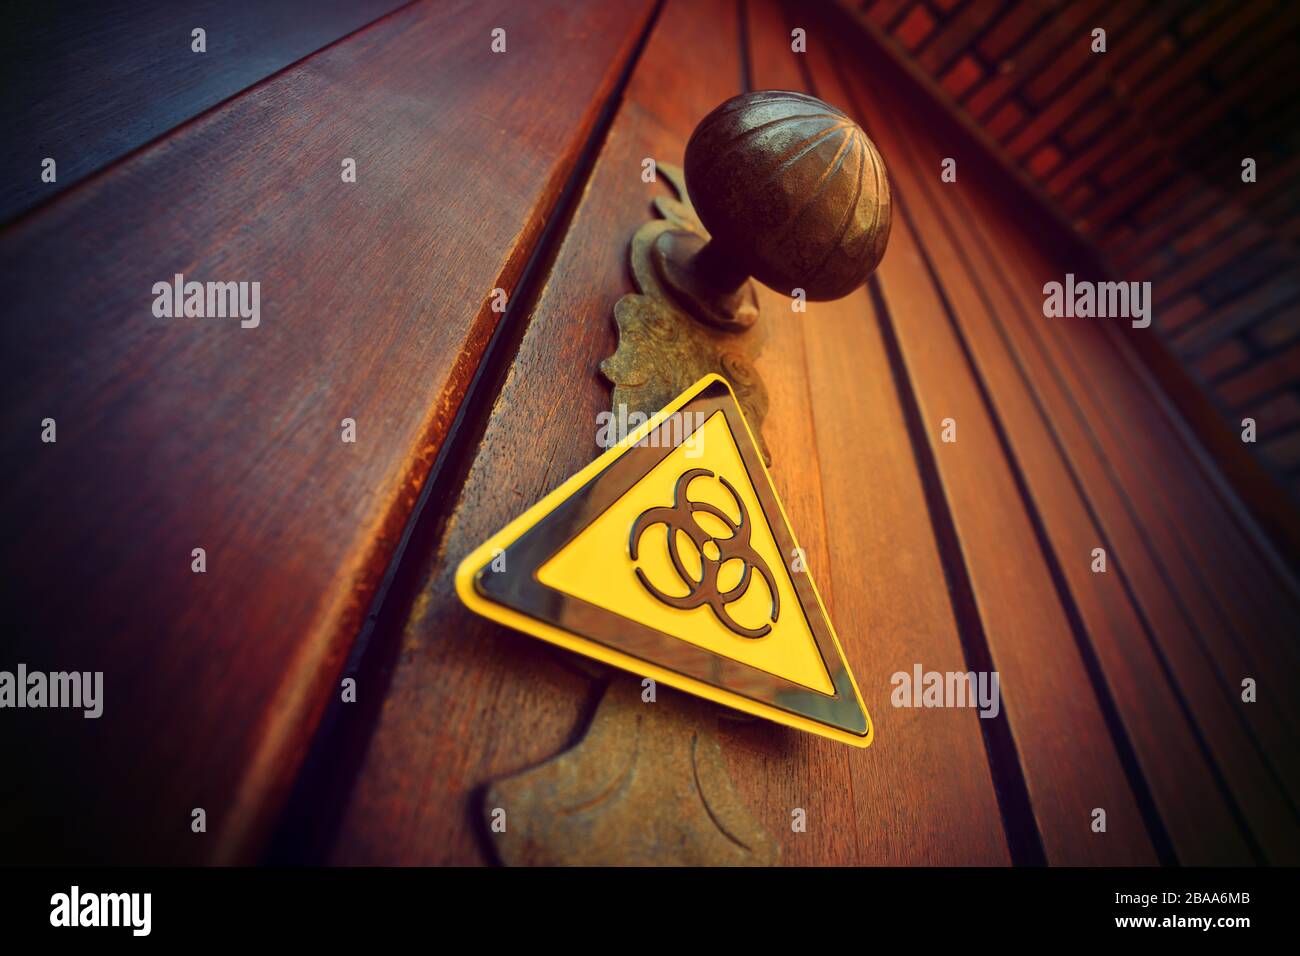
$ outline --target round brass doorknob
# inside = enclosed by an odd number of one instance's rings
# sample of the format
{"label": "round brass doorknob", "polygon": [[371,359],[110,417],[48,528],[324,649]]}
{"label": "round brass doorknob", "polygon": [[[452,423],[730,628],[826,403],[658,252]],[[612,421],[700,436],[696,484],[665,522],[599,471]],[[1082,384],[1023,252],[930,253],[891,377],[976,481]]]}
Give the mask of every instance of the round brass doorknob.
{"label": "round brass doorknob", "polygon": [[800,288],[809,301],[840,298],[863,284],[881,261],[891,226],[891,193],[884,164],[872,141],[847,114],[812,96],[788,91],[760,91],[735,97],[721,104],[699,123],[686,147],[685,174],[690,199],[712,239],[707,242],[684,231],[664,232],[651,249],[659,272],[673,292],[697,317],[720,327],[742,328],[752,323],[757,311],[749,276],[788,296]]}

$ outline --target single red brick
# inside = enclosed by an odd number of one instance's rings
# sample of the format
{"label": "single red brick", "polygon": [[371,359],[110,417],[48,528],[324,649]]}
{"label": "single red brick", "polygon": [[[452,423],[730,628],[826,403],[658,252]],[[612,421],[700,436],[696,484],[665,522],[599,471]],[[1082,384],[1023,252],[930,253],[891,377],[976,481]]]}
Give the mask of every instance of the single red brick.
{"label": "single red brick", "polygon": [[1052,171],[1062,161],[1062,154],[1053,144],[1047,144],[1031,156],[1027,164],[1027,168],[1033,177],[1040,180]]}
{"label": "single red brick", "polygon": [[1263,447],[1263,453],[1265,458],[1281,471],[1288,472],[1300,465],[1300,431],[1292,431],[1280,437]]}
{"label": "single red brick", "polygon": [[1181,263],[1182,259],[1176,256],[1166,248],[1161,248],[1149,254],[1145,259],[1130,270],[1143,275],[1159,275]]}
{"label": "single red brick", "polygon": [[899,12],[906,4],[906,0],[877,0],[866,11],[867,15],[881,26],[887,28]]}
{"label": "single red brick", "polygon": [[1000,59],[1028,34],[1044,13],[1039,4],[1028,3],[1012,4],[1006,14],[984,35],[979,44],[979,51],[990,61]]}
{"label": "single red brick", "polygon": [[976,59],[968,54],[961,57],[941,80],[941,85],[949,94],[958,99],[969,89],[983,77],[983,71]]}
{"label": "single red brick", "polygon": [[1127,185],[1144,170],[1150,166],[1151,159],[1160,147],[1155,142],[1138,140],[1140,133],[1126,137],[1130,145],[1123,152],[1113,156],[1106,162],[1099,164],[1095,174],[1100,184],[1108,190]]}
{"label": "single red brick", "polygon": [[1251,329],[1251,339],[1264,348],[1273,348],[1287,344],[1300,334],[1300,305],[1293,305],[1272,316],[1261,321]]}
{"label": "single red brick", "polygon": [[1006,103],[988,123],[986,130],[994,140],[1000,141],[1021,125],[1025,117],[1024,111],[1015,103]]}
{"label": "single red brick", "polygon": [[1077,184],[1061,204],[1067,208],[1082,208],[1095,197],[1095,191],[1089,182],[1085,181]]}
{"label": "single red brick", "polygon": [[1192,370],[1204,380],[1209,381],[1245,365],[1251,356],[1239,341],[1232,339],[1192,363]]}
{"label": "single red brick", "polygon": [[908,14],[894,33],[908,50],[915,51],[934,29],[936,22],[924,4],[917,4]]}
{"label": "single red brick", "polygon": [[1239,207],[1232,203],[1226,203],[1209,217],[1200,220],[1195,226],[1174,240],[1173,247],[1179,255],[1190,255],[1242,220],[1244,214]]}
{"label": "single red brick", "polygon": [[1246,414],[1255,418],[1257,425],[1257,437],[1262,437],[1286,430],[1300,423],[1300,399],[1295,392],[1284,392],[1252,409],[1248,409]]}
{"label": "single red brick", "polygon": [[1092,109],[1079,119],[1071,122],[1068,128],[1059,135],[1064,142],[1068,149],[1074,150],[1086,143],[1101,129],[1114,121],[1114,111],[1108,103],[1106,107]]}
{"label": "single red brick", "polygon": [[1015,71],[1015,63],[1005,60],[999,66],[996,74],[974,90],[966,104],[968,111],[977,119],[983,120],[988,112],[1001,96],[1013,87],[1020,78]]}
{"label": "single red brick", "polygon": [[1156,320],[1160,328],[1168,334],[1176,332],[1190,322],[1198,318],[1205,313],[1206,309],[1204,302],[1198,296],[1190,295],[1179,300],[1173,305],[1157,313]]}
{"label": "single red brick", "polygon": [[1300,382],[1300,345],[1296,345],[1250,366],[1216,387],[1215,391],[1228,408],[1241,408],[1257,397],[1286,385],[1295,385]]}

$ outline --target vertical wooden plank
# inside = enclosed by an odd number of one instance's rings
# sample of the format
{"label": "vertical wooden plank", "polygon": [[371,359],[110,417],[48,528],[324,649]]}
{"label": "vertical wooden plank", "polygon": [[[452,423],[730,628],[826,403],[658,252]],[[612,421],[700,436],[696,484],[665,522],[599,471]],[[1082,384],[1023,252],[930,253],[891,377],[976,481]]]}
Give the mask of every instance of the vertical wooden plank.
{"label": "vertical wooden plank", "polygon": [[[737,785],[781,846],[782,862],[792,865],[847,865],[861,859],[863,821],[855,794],[850,764],[855,755],[850,748],[805,734],[775,735],[765,722],[727,720],[722,721],[724,747]],[[807,563],[833,615],[836,608],[836,590],[829,574],[832,563],[825,520],[821,465],[814,436],[814,419],[801,318],[792,314],[788,297],[757,285],[766,345],[754,364],[769,391],[770,405],[764,429],[772,457],[770,472],[805,552]],[[740,52],[747,59],[751,84],[756,88],[767,86],[752,55],[765,29],[761,6],[741,4],[750,46]],[[795,806],[807,812],[807,832],[795,834],[789,823]],[[847,637],[839,633],[852,667],[857,663]],[[690,125],[704,117],[697,114]]]}
{"label": "vertical wooden plank", "polygon": [[[418,597],[400,636],[400,646],[381,714],[359,769],[345,808],[331,859],[340,863],[470,863],[491,860],[490,835],[479,833],[479,787],[548,759],[578,739],[605,679],[631,679],[591,670],[580,659],[471,615],[455,595],[452,576],[462,557],[596,455],[597,415],[610,408],[609,387],[597,373],[598,363],[615,350],[612,306],[629,289],[626,244],[666,186],[641,181],[644,158],[678,162],[695,121],[740,87],[736,8],[730,0],[669,0],[658,18],[531,316],[464,483],[435,550],[423,563]],[[671,693],[663,688],[658,706],[672,706]]]}
{"label": "vertical wooden plank", "polygon": [[[987,404],[948,322],[946,290],[931,277],[919,237],[905,215],[896,215],[888,253],[877,274],[917,402],[957,533],[993,662],[1001,674],[1003,698],[1047,858],[1052,863],[1154,863],[1154,849],[1091,685],[1031,515],[1001,443],[1001,424]],[[864,112],[869,132],[898,121],[887,102],[888,91],[875,88],[852,62],[843,62],[850,100]],[[826,59],[809,58],[818,87],[834,85],[833,74]],[[1104,837],[1090,830],[1093,809],[1105,808],[1109,827]],[[957,422],[957,442],[942,442],[940,432],[944,419]],[[901,212],[912,199],[900,192],[895,197]],[[886,150],[891,169],[901,158]]]}
{"label": "vertical wooden plank", "polygon": [[[0,149],[0,221],[8,221],[36,203],[45,201],[139,147],[293,63],[403,5],[408,0],[263,0],[255,4],[226,3],[221,0],[192,0],[188,3],[146,2],[127,4],[15,3],[0,39],[0,60],[6,63],[6,135]],[[47,183],[40,175],[45,157],[55,159],[57,180]],[[192,30],[205,30],[205,52],[194,52]]]}
{"label": "vertical wooden plank", "polygon": [[[1119,561],[1138,583],[1138,597],[1148,605],[1172,599],[1180,608],[1180,617],[1156,631],[1191,700],[1203,708],[1227,700],[1232,723],[1244,724],[1253,750],[1262,749],[1267,763],[1295,802],[1294,695],[1282,695],[1241,707],[1241,678],[1261,674],[1285,687],[1295,683],[1294,647],[1286,637],[1297,617],[1289,601],[1273,587],[1272,576],[1229,525],[1217,497],[1197,481],[1199,465],[1160,422],[1152,398],[1086,320],[1075,324],[1068,349],[1056,336],[1039,334],[1029,319],[1040,310],[1042,277],[1056,274],[1029,245],[1013,242],[1015,258],[1034,263],[1031,274],[1019,278],[1015,286],[1023,307],[1009,314],[1026,339],[1035,343],[1077,406],[1089,455],[1102,462],[1117,491],[1097,499],[1112,527],[1131,526],[1130,545],[1120,550]],[[1250,603],[1234,600],[1225,607],[1215,598],[1233,588]],[[1231,762],[1258,759],[1224,744]],[[1255,566],[1250,584],[1242,579],[1242,564]],[[1216,723],[1214,735],[1236,732]],[[1006,266],[1008,274],[1019,275],[1013,261]],[[1273,788],[1248,790],[1261,796]]]}
{"label": "vertical wooden plank", "polygon": [[[1281,863],[1296,859],[1300,837],[1293,813],[1241,721],[1238,711],[1195,646],[1190,622],[1183,618],[1154,566],[1156,560],[1087,441],[1066,448],[1065,441],[1082,439],[1068,396],[1052,388],[1021,344],[1037,336],[1037,330],[1018,327],[1009,336],[1000,317],[1021,309],[1000,284],[996,251],[1011,243],[1006,223],[971,210],[958,197],[987,188],[963,162],[957,183],[938,183],[943,151],[924,125],[894,124],[884,134],[896,156],[895,175],[913,201],[910,208],[948,292],[958,324],[1001,419],[1061,565],[1125,727],[1182,863],[1241,864],[1254,859],[1200,740],[1204,736],[1269,858]],[[1110,563],[1107,574],[1091,573],[1091,550],[1105,543]],[[1069,339],[1071,329],[1058,325],[1045,333]],[[1153,626],[1140,618],[1144,604]],[[1019,312],[1028,327],[1035,317]]]}
{"label": "vertical wooden plank", "polygon": [[[1113,335],[1089,319],[1072,322],[1071,349],[1062,349],[1054,337],[1047,340],[1063,373],[1073,376],[1073,393],[1109,451],[1107,459],[1142,518],[1145,533],[1158,542],[1162,561],[1204,634],[1205,650],[1228,683],[1236,687],[1242,673],[1256,669],[1288,684],[1296,680],[1300,655],[1295,643],[1281,636],[1292,629],[1298,611],[1294,575],[1272,556],[1265,538],[1196,446],[1189,431],[1135,360],[1118,342],[1129,332]],[[1034,244],[1012,237],[1017,270],[1032,273],[1017,285],[1015,292],[1031,315],[1041,312],[1041,283],[1064,275]],[[1249,719],[1278,745],[1275,754],[1288,750],[1284,743],[1300,723],[1300,702],[1285,694],[1264,706],[1248,709]],[[991,203],[986,196],[971,196],[972,203],[987,212]]]}
{"label": "vertical wooden plank", "polygon": [[[769,349],[762,370],[768,383],[783,382],[784,407],[799,408],[811,402],[811,420],[782,413],[795,426],[774,441],[774,473],[783,497],[820,484],[824,517],[808,511],[798,528],[805,543],[816,528],[819,547],[810,553],[810,566],[822,588],[877,730],[870,750],[848,753],[857,844],[848,860],[862,864],[994,864],[1008,862],[1008,851],[976,714],[960,709],[921,712],[890,706],[891,676],[920,662],[927,670],[964,671],[966,667],[918,472],[886,353],[876,325],[865,320],[870,308],[866,289],[836,302],[808,302],[806,313],[793,313],[788,298],[763,288],[763,307],[781,347]],[[748,8],[752,75],[755,89],[806,89],[780,8],[768,0],[750,0]],[[802,836],[785,842],[787,858],[820,862],[825,859],[804,850]],[[819,760],[831,756],[814,744],[807,759]],[[771,817],[779,818],[778,801],[772,800]],[[835,821],[836,830],[848,829],[844,819]]]}
{"label": "vertical wooden plank", "polygon": [[[4,790],[0,822],[13,858],[185,862],[251,858],[274,821],[431,467],[498,320],[491,293],[518,278],[653,5],[497,3],[414,4],[206,113],[0,232],[7,301],[0,360],[4,458],[25,464],[3,487],[0,528],[22,565],[11,568],[5,595],[12,659],[45,669],[104,671],[105,714],[49,745],[50,724],[25,711],[0,726],[31,758]],[[240,316],[159,315],[150,306],[176,273],[193,282],[238,282],[259,290],[259,323],[242,329]],[[491,52],[489,32],[498,21],[514,30],[507,56]],[[194,807],[208,812],[206,837],[188,829]],[[57,443],[41,443],[42,418],[57,419]],[[341,178],[344,157],[358,159],[357,182]],[[195,547],[207,552],[204,573],[192,571]],[[344,418],[356,424],[356,442],[347,442]]]}

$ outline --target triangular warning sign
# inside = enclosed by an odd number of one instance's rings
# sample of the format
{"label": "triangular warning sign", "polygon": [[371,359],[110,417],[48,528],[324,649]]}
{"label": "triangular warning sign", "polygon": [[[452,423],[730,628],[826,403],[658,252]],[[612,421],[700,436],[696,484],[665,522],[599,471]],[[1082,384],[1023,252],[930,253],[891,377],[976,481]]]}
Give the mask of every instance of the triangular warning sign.
{"label": "triangular warning sign", "polygon": [[574,651],[737,709],[865,748],[872,740],[872,727],[838,641],[736,399],[725,380],[714,374],[699,381],[660,413],[547,496],[468,556],[457,569],[456,589],[467,606],[482,615]]}

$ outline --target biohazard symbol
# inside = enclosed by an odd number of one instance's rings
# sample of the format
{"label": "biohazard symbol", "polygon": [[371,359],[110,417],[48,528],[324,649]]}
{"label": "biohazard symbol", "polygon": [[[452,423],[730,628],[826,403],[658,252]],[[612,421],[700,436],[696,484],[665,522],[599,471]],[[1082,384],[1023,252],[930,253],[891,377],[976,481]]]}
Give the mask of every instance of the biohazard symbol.
{"label": "biohazard symbol", "polygon": [[[639,566],[635,571],[642,585],[658,600],[672,607],[685,610],[708,606],[720,622],[737,635],[753,639],[761,638],[770,632],[779,615],[779,596],[774,579],[767,565],[750,544],[751,525],[744,503],[726,477],[717,476],[736,504],[740,515],[738,523],[722,510],[707,502],[689,501],[688,488],[696,477],[714,477],[714,471],[696,467],[683,473],[676,482],[673,505],[652,507],[638,516],[631,529],[630,552],[632,560],[637,560],[640,538],[648,528],[660,524],[666,525],[668,555],[677,574],[689,592],[683,596],[668,595],[654,586]],[[770,621],[756,628],[745,627],[731,618],[726,606],[740,599],[748,590],[754,572],[763,579],[771,596]],[[728,562],[737,558],[743,563],[743,571],[737,584],[725,591],[719,591],[718,580],[720,569]],[[681,556],[679,530],[688,538],[699,552],[700,570],[698,580],[689,572]],[[724,523],[733,533],[728,537],[716,538],[699,525],[695,517],[696,511],[708,514]]]}

